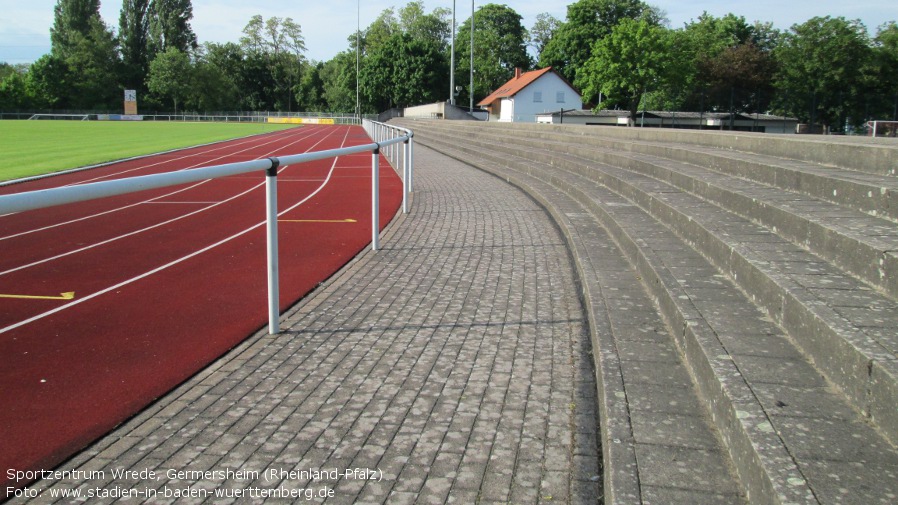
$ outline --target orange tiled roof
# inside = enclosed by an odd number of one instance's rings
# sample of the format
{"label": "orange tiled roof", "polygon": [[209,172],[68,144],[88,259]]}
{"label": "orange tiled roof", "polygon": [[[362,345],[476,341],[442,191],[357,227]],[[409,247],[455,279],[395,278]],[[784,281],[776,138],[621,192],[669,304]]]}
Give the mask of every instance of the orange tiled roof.
{"label": "orange tiled roof", "polygon": [[523,73],[518,77],[514,77],[488,96],[478,103],[479,106],[486,106],[501,98],[505,98],[513,96],[530,84],[539,78],[552,70],[552,66],[541,69]]}

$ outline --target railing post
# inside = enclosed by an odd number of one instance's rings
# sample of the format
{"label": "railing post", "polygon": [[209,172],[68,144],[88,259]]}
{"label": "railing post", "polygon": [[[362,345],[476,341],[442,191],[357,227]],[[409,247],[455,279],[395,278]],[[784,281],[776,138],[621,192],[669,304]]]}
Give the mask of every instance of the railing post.
{"label": "railing post", "polygon": [[413,164],[414,154],[414,143],[413,136],[410,132],[409,143],[409,162],[408,166],[409,170],[408,175],[408,190],[410,193],[413,192],[413,170],[414,162]]}
{"label": "railing post", "polygon": [[278,248],[278,235],[277,220],[278,216],[277,205],[277,177],[279,160],[271,157],[272,166],[267,170],[266,179],[266,211],[268,279],[269,334],[276,334],[280,333],[279,322],[279,271]]}
{"label": "railing post", "polygon": [[402,163],[403,175],[402,179],[403,185],[403,197],[402,202],[403,210],[403,214],[408,214],[408,208],[409,180],[409,168],[410,138],[407,138],[403,144],[403,150]]}
{"label": "railing post", "polygon": [[376,252],[379,248],[379,161],[380,147],[379,146],[373,150],[372,159],[372,250]]}

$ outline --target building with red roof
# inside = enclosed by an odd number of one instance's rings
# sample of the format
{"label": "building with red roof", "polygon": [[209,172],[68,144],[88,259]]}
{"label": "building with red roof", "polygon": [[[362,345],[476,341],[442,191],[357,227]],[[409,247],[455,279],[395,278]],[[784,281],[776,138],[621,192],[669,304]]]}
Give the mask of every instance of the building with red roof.
{"label": "building with red roof", "polygon": [[519,68],[515,69],[515,76],[477,104],[489,112],[489,120],[504,122],[536,122],[537,115],[566,110],[579,110],[583,107],[581,95],[570,83],[550,67],[523,73]]}

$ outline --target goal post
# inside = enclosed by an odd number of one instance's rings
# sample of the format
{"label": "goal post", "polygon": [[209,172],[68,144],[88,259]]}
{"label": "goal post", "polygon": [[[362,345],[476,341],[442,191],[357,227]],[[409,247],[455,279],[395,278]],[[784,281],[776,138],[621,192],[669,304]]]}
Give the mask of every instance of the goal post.
{"label": "goal post", "polygon": [[33,114],[28,120],[72,120],[89,121],[92,114],[63,114],[41,113]]}
{"label": "goal post", "polygon": [[872,137],[898,137],[898,121],[880,120],[873,121],[869,121],[866,123],[868,135]]}

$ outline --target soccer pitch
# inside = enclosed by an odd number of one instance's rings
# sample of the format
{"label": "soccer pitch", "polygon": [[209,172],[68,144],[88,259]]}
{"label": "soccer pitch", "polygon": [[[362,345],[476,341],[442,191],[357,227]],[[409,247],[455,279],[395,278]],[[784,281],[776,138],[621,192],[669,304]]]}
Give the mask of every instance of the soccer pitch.
{"label": "soccer pitch", "polygon": [[296,126],[261,123],[189,123],[155,122],[44,121],[0,120],[0,181],[15,179],[86,166],[142,155],[149,154],[290,128]]}

